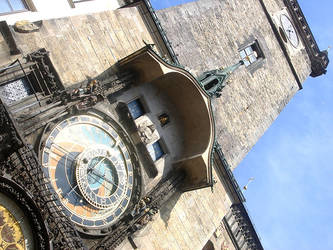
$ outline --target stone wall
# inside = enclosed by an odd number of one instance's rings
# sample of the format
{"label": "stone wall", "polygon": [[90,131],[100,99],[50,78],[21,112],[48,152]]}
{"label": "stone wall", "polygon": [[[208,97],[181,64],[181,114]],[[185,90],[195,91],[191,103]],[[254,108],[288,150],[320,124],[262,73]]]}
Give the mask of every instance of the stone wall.
{"label": "stone wall", "polygon": [[[50,57],[62,81],[66,87],[85,80],[89,77],[93,78],[98,76],[107,70],[119,60],[139,49],[145,46],[144,41],[148,43],[153,43],[151,36],[142,19],[138,9],[135,7],[112,11],[108,11],[85,15],[47,20],[43,20],[41,27],[37,32],[29,33],[19,33],[15,31],[13,27],[10,27],[15,41],[23,56],[44,47],[50,53]],[[0,59],[1,65],[7,64],[14,60],[14,57],[9,57],[9,53],[3,40],[0,36],[0,47],[7,50],[0,53]]]}
{"label": "stone wall", "polygon": [[[253,0],[240,1],[234,0],[201,0],[157,11],[159,18],[175,51],[178,55],[179,61],[193,73],[197,76],[204,71],[232,65],[240,60],[238,50],[243,46],[255,40],[259,43],[265,57],[261,65],[253,71],[243,66],[231,78],[228,85],[224,88],[221,97],[212,102],[215,108],[216,126],[216,135],[226,157],[233,168],[237,166],[278,115],[299,88],[276,37],[259,1]],[[300,79],[304,81],[310,72],[309,60],[304,48],[301,44],[298,49],[290,52],[291,60]],[[265,1],[269,13],[280,11],[283,6],[282,0]]]}
{"label": "stone wall", "polygon": [[[18,33],[11,28],[16,44],[22,51],[22,56],[43,47],[50,52],[50,58],[66,88],[78,82],[86,80],[87,76],[94,77],[101,75],[111,66],[122,58],[144,46],[143,39],[148,43],[153,43],[151,36],[141,17],[138,9],[134,7],[88,15],[49,20],[45,20],[39,31],[31,33]],[[209,188],[174,195],[171,199],[150,224],[138,235],[134,235],[134,240],[140,249],[201,249],[212,235],[220,224],[222,219],[229,209],[232,203],[222,183],[218,182],[214,187],[214,192]],[[4,49],[0,54],[0,65],[5,65],[13,61],[16,57],[10,56],[8,47],[5,40],[0,35],[0,48]],[[128,241],[124,241],[120,249],[134,249]],[[152,98],[154,93],[145,93],[146,98]],[[110,112],[114,111],[114,106],[109,106]],[[148,104],[155,105],[152,99]],[[213,171],[214,175],[217,179],[217,174]],[[173,146],[167,141],[169,147]],[[95,243],[90,241],[89,245]],[[129,98],[122,101],[129,101]],[[132,93],[134,97],[137,93]],[[169,151],[177,149],[173,148]]]}
{"label": "stone wall", "polygon": [[[298,86],[259,2],[255,0],[203,0],[160,11],[159,15],[181,63],[191,69],[197,75],[206,70],[233,64],[240,60],[238,49],[243,45],[257,39],[265,56],[262,66],[253,72],[243,67],[231,78],[230,83],[223,91],[222,96],[213,102],[215,109],[217,137],[230,164],[235,167],[270,125],[297,90]],[[50,52],[50,57],[62,80],[66,86],[100,75],[117,61],[145,45],[142,40],[148,43],[154,42],[137,9],[132,7],[120,10],[82,16],[43,21],[43,25],[38,32],[25,34],[13,32],[15,41],[25,55],[44,46]],[[201,249],[220,225],[222,219],[232,203],[221,182],[217,182],[213,192],[207,188],[174,196],[156,217],[154,221],[141,234],[133,239],[140,249]],[[299,76],[303,80],[310,73],[304,48],[294,52],[292,58]],[[7,46],[0,36],[0,47],[5,49],[0,52],[0,62],[5,65],[4,59],[10,62],[15,58],[9,56]],[[282,0],[265,0],[270,12],[280,11]],[[127,241],[123,243],[122,249],[133,249]],[[214,170],[212,175],[217,176]]]}
{"label": "stone wall", "polygon": [[[216,230],[221,224],[222,219],[228,211],[231,205],[231,202],[222,184],[217,182],[212,193],[211,189],[207,188],[175,195],[169,200],[154,218],[153,223],[146,225],[148,226],[137,234],[133,236],[134,241],[138,248],[144,250],[149,249],[174,250],[201,249],[213,235]],[[128,241],[124,241],[117,249],[127,250],[134,249]],[[225,230],[219,237],[220,242],[230,242],[230,238]],[[215,170],[213,173],[216,176]]]}

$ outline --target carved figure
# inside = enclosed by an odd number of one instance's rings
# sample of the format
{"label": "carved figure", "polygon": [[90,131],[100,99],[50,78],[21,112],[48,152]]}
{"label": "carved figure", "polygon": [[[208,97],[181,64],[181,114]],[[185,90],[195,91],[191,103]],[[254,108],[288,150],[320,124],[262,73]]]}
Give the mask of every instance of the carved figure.
{"label": "carved figure", "polygon": [[142,122],[138,125],[138,132],[141,139],[144,144],[148,144],[154,140],[155,138],[154,134],[156,130],[155,125],[149,122],[151,121],[146,120]]}
{"label": "carved figure", "polygon": [[42,25],[42,22],[32,22],[25,20],[21,20],[23,21],[17,21],[14,25],[15,32],[16,31],[22,33],[26,33],[35,32],[39,30]]}
{"label": "carved figure", "polygon": [[132,212],[131,213],[131,214],[134,218],[135,216],[140,214],[140,213],[146,209],[148,203],[149,204],[151,202],[151,198],[147,197],[145,197],[141,199],[138,204],[136,204]]}

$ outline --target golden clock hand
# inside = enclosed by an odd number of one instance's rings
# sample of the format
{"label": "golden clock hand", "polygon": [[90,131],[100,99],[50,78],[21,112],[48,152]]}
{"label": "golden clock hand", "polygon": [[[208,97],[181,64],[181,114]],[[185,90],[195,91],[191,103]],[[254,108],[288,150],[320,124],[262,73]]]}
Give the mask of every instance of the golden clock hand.
{"label": "golden clock hand", "polygon": [[291,38],[291,36],[292,30],[287,29],[286,31],[288,32],[288,37]]}
{"label": "golden clock hand", "polygon": [[[65,198],[73,191],[78,187],[78,184],[77,184],[72,188],[71,189],[71,190],[64,195],[63,198]],[[99,180],[93,177],[93,178],[101,184],[103,183],[99,182]],[[104,185],[104,187],[108,189],[110,191],[112,191],[112,189],[110,189]],[[98,177],[103,178],[102,176],[98,176],[97,174]],[[81,178],[79,179],[81,180],[83,178],[85,178],[83,177]],[[96,175],[95,172],[94,174]]]}
{"label": "golden clock hand", "polygon": [[[90,172],[98,177],[103,178],[104,181],[104,176],[101,175],[100,172],[97,171],[97,170],[92,170],[92,172]],[[98,172],[96,174],[96,171]]]}

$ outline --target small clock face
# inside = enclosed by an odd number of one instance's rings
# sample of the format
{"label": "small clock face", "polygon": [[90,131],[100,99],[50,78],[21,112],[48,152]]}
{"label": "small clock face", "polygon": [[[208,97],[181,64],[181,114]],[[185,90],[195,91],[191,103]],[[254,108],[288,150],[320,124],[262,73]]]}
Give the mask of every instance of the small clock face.
{"label": "small clock face", "polygon": [[101,228],[116,222],[125,211],[130,202],[134,185],[134,176],[133,166],[128,149],[118,130],[110,124],[94,116],[86,115],[77,115],[64,120],[56,125],[49,135],[42,150],[42,162],[44,171],[51,181],[51,184],[58,195],[70,218],[73,222],[80,226],[91,229]]}
{"label": "small clock face", "polygon": [[295,28],[288,16],[284,14],[283,13],[280,17],[280,21],[283,29],[285,33],[287,38],[290,42],[292,46],[296,48],[298,45],[299,44],[299,40],[296,29]]}
{"label": "small clock face", "polygon": [[114,207],[117,202],[122,200],[118,197],[122,196],[126,186],[126,177],[127,175],[125,165],[120,162],[116,156],[117,152],[111,148],[105,147],[99,144],[97,147],[89,148],[79,155],[76,161],[76,181],[82,195],[92,206],[102,209],[110,208]]}

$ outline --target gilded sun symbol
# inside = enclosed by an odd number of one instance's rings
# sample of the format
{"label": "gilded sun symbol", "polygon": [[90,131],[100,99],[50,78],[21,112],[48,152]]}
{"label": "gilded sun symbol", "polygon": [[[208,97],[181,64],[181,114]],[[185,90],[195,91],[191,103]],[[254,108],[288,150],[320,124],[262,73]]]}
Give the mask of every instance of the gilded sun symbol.
{"label": "gilded sun symbol", "polygon": [[8,209],[0,205],[0,249],[12,250],[16,250],[25,249],[24,237],[20,226],[18,222],[14,216],[12,215]]}

